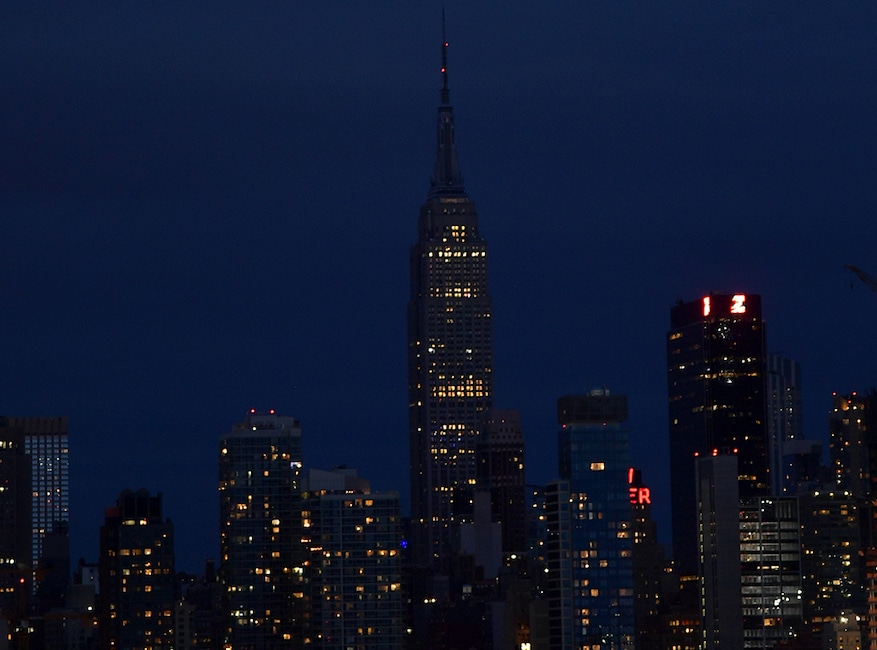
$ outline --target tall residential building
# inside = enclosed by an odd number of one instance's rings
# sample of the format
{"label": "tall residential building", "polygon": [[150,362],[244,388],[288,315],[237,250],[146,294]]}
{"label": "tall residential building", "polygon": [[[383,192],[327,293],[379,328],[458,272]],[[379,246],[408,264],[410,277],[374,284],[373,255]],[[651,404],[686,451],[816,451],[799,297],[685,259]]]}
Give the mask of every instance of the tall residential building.
{"label": "tall residential building", "polygon": [[120,494],[115,507],[106,508],[105,522],[100,531],[99,584],[98,605],[100,646],[102,650],[123,650],[129,648],[139,648],[145,650],[174,647],[173,629],[175,602],[174,530],[171,521],[163,518],[161,495],[151,496],[147,490],[134,491],[126,490]]}
{"label": "tall residential building", "polygon": [[417,241],[410,254],[411,294],[408,309],[409,411],[411,498],[416,563],[445,571],[458,543],[458,524],[472,516],[471,493],[476,480],[476,445],[485,414],[492,404],[492,353],[491,300],[488,292],[487,247],[479,232],[477,210],[465,190],[456,155],[453,111],[449,98],[447,66],[447,42],[442,42],[442,85],[438,112],[436,164],[427,198],[420,211]]}
{"label": "tall residential building", "polygon": [[667,340],[668,362],[669,427],[672,509],[673,555],[681,576],[696,574],[697,542],[698,538],[694,476],[695,455],[711,454],[714,449],[735,454],[739,462],[740,498],[769,495],[769,478],[765,408],[765,337],[760,295],[727,295],[711,294],[693,302],[680,302],[671,309],[671,327]]}
{"label": "tall residential building", "polygon": [[[598,389],[586,395],[569,395],[558,399],[558,422],[561,426],[558,436],[559,468],[562,481],[568,488],[566,503],[556,504],[569,511],[565,518],[552,516],[548,520],[568,518],[568,546],[553,558],[549,555],[549,571],[569,576],[568,591],[558,619],[549,595],[549,617],[556,617],[550,622],[554,639],[567,641],[562,647],[587,648],[634,648],[633,546],[628,476],[629,465],[629,436],[625,424],[627,417],[627,398],[623,395],[610,395],[608,390]],[[571,640],[562,638],[571,633]]]}
{"label": "tall residential building", "polygon": [[847,395],[839,395],[835,393],[833,397],[833,408],[829,418],[829,440],[831,468],[838,487],[849,492],[856,498],[865,498],[871,493],[870,460],[870,448],[877,437],[877,432],[869,430],[867,417],[869,401],[855,393]]}
{"label": "tall residential building", "polygon": [[219,459],[220,535],[220,579],[224,586],[223,605],[226,618],[226,643],[237,650],[261,650],[269,648],[296,648],[303,644],[304,610],[303,561],[300,479],[302,459],[301,429],[297,420],[271,412],[264,414],[251,410],[246,419],[221,438]]}
{"label": "tall residential building", "polygon": [[401,523],[399,497],[396,492],[372,493],[368,483],[349,470],[326,472],[311,470],[304,486],[303,500],[304,536],[310,545],[305,570],[309,594],[307,644],[314,649],[401,650],[406,641],[401,561]]}
{"label": "tall residential building", "polygon": [[863,615],[867,610],[865,548],[862,539],[864,529],[863,522],[862,501],[852,496],[850,492],[828,486],[799,496],[803,612],[805,624],[814,635],[821,634],[823,624],[832,618],[850,610]]}

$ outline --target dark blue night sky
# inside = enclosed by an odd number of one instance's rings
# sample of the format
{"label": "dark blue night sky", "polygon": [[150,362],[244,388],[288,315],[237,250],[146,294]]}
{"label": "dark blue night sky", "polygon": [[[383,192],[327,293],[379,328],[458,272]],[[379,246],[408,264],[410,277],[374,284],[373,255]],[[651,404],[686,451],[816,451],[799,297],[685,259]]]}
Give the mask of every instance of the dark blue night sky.
{"label": "dark blue night sky", "polygon": [[[442,5],[434,2],[220,3],[7,3],[1,8],[0,197],[0,414],[70,416],[73,554],[96,560],[102,512],[126,486],[161,491],[176,528],[179,569],[196,571],[217,552],[217,440],[251,408],[274,409],[302,420],[306,466],[356,465],[378,490],[398,489],[407,502],[406,314],[409,252],[434,161]],[[555,399],[601,385],[629,395],[634,459],[651,487],[665,528],[668,510],[665,338],[672,304],[712,291],[761,293],[769,347],[802,362],[807,434],[824,438],[831,391],[864,390],[877,384],[877,297],[843,267],[851,263],[877,276],[877,4],[866,2],[671,2],[446,3],[450,81],[460,163],[488,245],[494,312],[496,406],[522,410],[530,482],[544,482],[556,476]]]}

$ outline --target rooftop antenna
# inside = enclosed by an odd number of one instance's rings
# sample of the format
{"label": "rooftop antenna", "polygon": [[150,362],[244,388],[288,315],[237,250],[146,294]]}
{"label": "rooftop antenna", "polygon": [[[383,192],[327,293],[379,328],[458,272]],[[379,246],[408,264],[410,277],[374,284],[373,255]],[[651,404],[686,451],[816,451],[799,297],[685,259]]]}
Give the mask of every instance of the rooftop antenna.
{"label": "rooftop antenna", "polygon": [[442,63],[441,67],[442,79],[441,100],[442,104],[449,104],[449,95],[447,71],[447,53],[448,43],[445,34],[445,10],[443,5],[442,10]]}

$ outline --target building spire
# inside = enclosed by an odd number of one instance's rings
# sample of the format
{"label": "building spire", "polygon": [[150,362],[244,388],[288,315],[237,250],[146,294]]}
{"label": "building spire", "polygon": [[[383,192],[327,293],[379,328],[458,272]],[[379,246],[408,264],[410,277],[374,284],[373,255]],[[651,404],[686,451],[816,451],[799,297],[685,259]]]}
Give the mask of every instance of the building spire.
{"label": "building spire", "polygon": [[448,43],[445,34],[445,11],[443,6],[442,11],[442,61],[441,68],[442,78],[441,101],[443,105],[449,105],[449,94],[447,68],[447,53]]}
{"label": "building spire", "polygon": [[454,137],[454,119],[452,106],[450,105],[447,66],[447,55],[448,43],[445,36],[445,13],[443,7],[442,14],[442,39],[441,62],[442,85],[438,110],[437,145],[437,158],[428,198],[433,199],[442,196],[466,196],[462,177],[458,165]]}

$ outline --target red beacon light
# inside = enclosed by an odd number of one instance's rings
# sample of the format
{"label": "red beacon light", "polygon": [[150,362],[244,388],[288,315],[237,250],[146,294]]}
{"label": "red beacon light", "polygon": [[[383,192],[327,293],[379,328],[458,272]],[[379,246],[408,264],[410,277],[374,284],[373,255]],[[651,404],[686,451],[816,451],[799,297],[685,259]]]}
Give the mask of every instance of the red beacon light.
{"label": "red beacon light", "polygon": [[270,409],[269,412],[269,414],[274,415],[275,413],[275,409]]}

